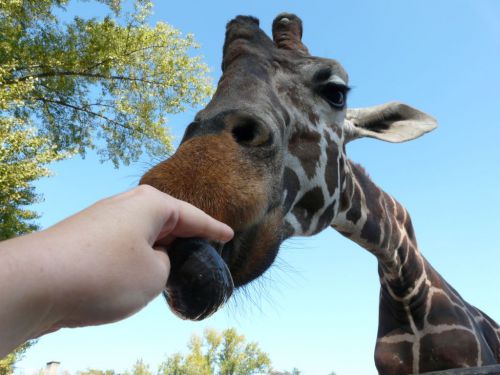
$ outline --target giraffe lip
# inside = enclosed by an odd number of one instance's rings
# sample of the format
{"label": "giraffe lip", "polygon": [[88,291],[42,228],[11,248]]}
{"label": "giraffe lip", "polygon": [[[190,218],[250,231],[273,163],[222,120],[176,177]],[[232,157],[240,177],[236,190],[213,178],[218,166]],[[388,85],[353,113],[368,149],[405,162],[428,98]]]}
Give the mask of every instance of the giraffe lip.
{"label": "giraffe lip", "polygon": [[219,254],[222,258],[223,260],[228,266],[229,267],[231,263],[232,257],[233,257],[235,248],[234,243],[234,239],[227,243],[222,246],[218,250]]}
{"label": "giraffe lip", "polygon": [[224,245],[223,243],[215,242],[211,242],[210,244],[216,251],[221,257],[222,255],[222,251],[224,247]]}
{"label": "giraffe lip", "polygon": [[205,240],[198,238],[187,238],[185,239],[176,239],[167,251],[171,261],[171,272],[165,289],[163,293],[172,311],[178,316],[184,319],[197,320],[202,320],[216,312],[231,297],[234,287],[232,277],[226,262],[222,259],[213,246]]}

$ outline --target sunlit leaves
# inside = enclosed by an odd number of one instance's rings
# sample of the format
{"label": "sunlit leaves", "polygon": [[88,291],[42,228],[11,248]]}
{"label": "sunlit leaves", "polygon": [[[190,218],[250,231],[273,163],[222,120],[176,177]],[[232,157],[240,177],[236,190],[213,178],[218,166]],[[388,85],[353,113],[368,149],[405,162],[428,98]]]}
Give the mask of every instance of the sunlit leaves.
{"label": "sunlit leaves", "polygon": [[161,22],[151,26],[147,22],[153,3],[148,0],[135,0],[132,7],[125,7],[122,0],[104,0],[86,1],[104,4],[110,10],[104,17],[92,19],[77,18],[63,23],[54,13],[56,7],[60,11],[71,5],[68,0],[0,0],[0,176],[0,211],[1,227],[14,226],[9,235],[31,230],[35,227],[28,222],[37,215],[30,211],[19,209],[19,205],[27,205],[36,201],[37,197],[30,183],[48,174],[47,164],[77,152],[84,156],[89,149],[95,149],[104,161],[110,160],[115,166],[137,160],[143,152],[153,156],[165,156],[171,149],[171,139],[166,124],[168,114],[183,111],[185,107],[200,104],[211,93],[211,85],[207,75],[208,69],[199,58],[191,55],[192,50],[197,47],[192,35],[183,35],[171,26]]}
{"label": "sunlit leaves", "polygon": [[39,198],[34,191],[32,182],[42,177],[50,175],[50,171],[45,167],[48,163],[67,157],[66,153],[58,153],[55,148],[46,138],[38,136],[35,129],[25,127],[19,122],[12,119],[0,117],[0,241],[27,232],[37,228],[31,221],[39,216],[36,213],[22,207],[36,202]]}
{"label": "sunlit leaves", "polygon": [[[151,1],[136,1],[135,12],[115,18],[110,15],[101,20],[76,18],[73,22],[62,24],[50,15],[51,5],[65,6],[67,1],[24,2],[22,6],[16,0],[1,0],[0,27],[2,38],[0,45],[0,110],[19,119],[36,119],[42,134],[46,136],[61,150],[77,150],[83,155],[88,148],[97,148],[103,160],[110,160],[116,165],[136,160],[144,151],[152,155],[163,155],[171,149],[171,139],[165,127],[166,114],[182,111],[186,106],[199,104],[211,93],[211,86],[206,74],[208,68],[197,58],[189,55],[191,49],[197,47],[191,35],[184,36],[177,30],[162,22],[152,26],[145,23],[151,8]],[[119,14],[120,1],[102,1]],[[43,16],[31,18],[35,13]]]}
{"label": "sunlit leaves", "polygon": [[13,374],[14,370],[14,365],[24,357],[26,352],[30,347],[36,343],[36,340],[32,340],[21,345],[12,352],[5,357],[0,359],[0,375],[9,375]]}
{"label": "sunlit leaves", "polygon": [[188,355],[184,356],[178,353],[171,356],[161,365],[158,371],[158,375],[248,375],[266,373],[271,370],[270,361],[268,355],[261,350],[256,343],[246,343],[243,335],[239,335],[234,328],[224,330],[221,334],[214,330],[206,330],[203,339],[195,335],[192,338],[188,346],[189,350]]}

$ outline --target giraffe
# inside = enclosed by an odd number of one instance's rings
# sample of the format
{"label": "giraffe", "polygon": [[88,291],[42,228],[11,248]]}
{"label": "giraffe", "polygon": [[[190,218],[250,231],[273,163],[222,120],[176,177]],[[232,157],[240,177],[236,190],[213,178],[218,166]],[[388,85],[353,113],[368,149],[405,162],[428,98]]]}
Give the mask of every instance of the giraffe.
{"label": "giraffe", "polygon": [[175,154],[146,172],[140,181],[197,206],[235,229],[235,238],[221,248],[220,254],[230,270],[236,287],[241,287],[263,274],[272,264],[283,241],[291,236],[311,236],[330,226],[376,256],[381,283],[378,338],[375,349],[375,363],[380,374],[403,374],[459,367],[481,366],[500,362],[500,328],[491,318],[465,301],[432,267],[419,251],[409,214],[404,207],[372,182],[363,168],[346,158],[346,144],[363,136],[390,142],[405,142],[416,138],[436,128],[436,121],[430,116],[403,103],[393,102],[367,108],[347,109],[348,75],[338,61],[312,56],[302,41],[302,21],[294,14],[282,13],[273,22],[271,39],[260,29],[258,19],[250,16],[238,16],[227,24],[223,49],[222,74],[213,98],[188,127]]}
{"label": "giraffe", "polygon": [[[479,366],[500,363],[500,327],[487,315],[464,300],[443,278],[420,253],[409,214],[401,204],[374,184],[360,165],[348,161],[347,167],[350,171],[342,197],[343,203],[339,213],[332,223],[332,227],[376,256],[380,280],[379,319],[375,357],[376,366],[381,374],[408,374],[462,367]],[[346,121],[355,121],[356,115],[349,114]]]}

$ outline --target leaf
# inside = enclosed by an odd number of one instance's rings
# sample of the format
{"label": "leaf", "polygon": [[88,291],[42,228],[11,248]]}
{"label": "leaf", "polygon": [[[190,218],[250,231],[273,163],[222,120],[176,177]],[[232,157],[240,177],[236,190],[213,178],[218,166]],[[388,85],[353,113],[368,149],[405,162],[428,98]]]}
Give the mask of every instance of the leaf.
{"label": "leaf", "polygon": [[121,0],[96,0],[110,9],[110,14],[102,19],[86,19],[78,18],[63,24],[54,14],[55,7],[64,10],[69,0],[0,0],[0,240],[36,229],[32,221],[38,216],[24,207],[42,198],[34,192],[32,182],[50,174],[47,168],[50,163],[79,153],[83,157],[89,149],[95,149],[103,161],[110,161],[117,167],[137,160],[144,153],[154,157],[163,157],[172,151],[172,139],[166,126],[167,114],[181,112],[187,107],[201,104],[212,91],[207,67],[199,57],[190,56],[197,46],[192,35],[183,36],[181,32],[165,23],[148,24],[148,17],[151,13],[152,2],[148,0],[136,0],[133,11],[123,14]]}

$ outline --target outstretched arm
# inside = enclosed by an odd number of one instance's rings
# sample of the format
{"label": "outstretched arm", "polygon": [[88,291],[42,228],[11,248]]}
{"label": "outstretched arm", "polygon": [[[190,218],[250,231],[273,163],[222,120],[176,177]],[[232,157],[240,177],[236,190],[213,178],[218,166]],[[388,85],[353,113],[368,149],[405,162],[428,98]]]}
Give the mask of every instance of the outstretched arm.
{"label": "outstretched arm", "polygon": [[176,199],[144,184],[130,191],[105,199],[45,230],[0,243],[0,359],[22,342],[62,328],[102,324],[119,320],[136,313],[164,289],[170,269],[170,263],[164,248],[177,237],[200,237],[221,242],[228,242],[234,236],[231,229],[188,203]]}

